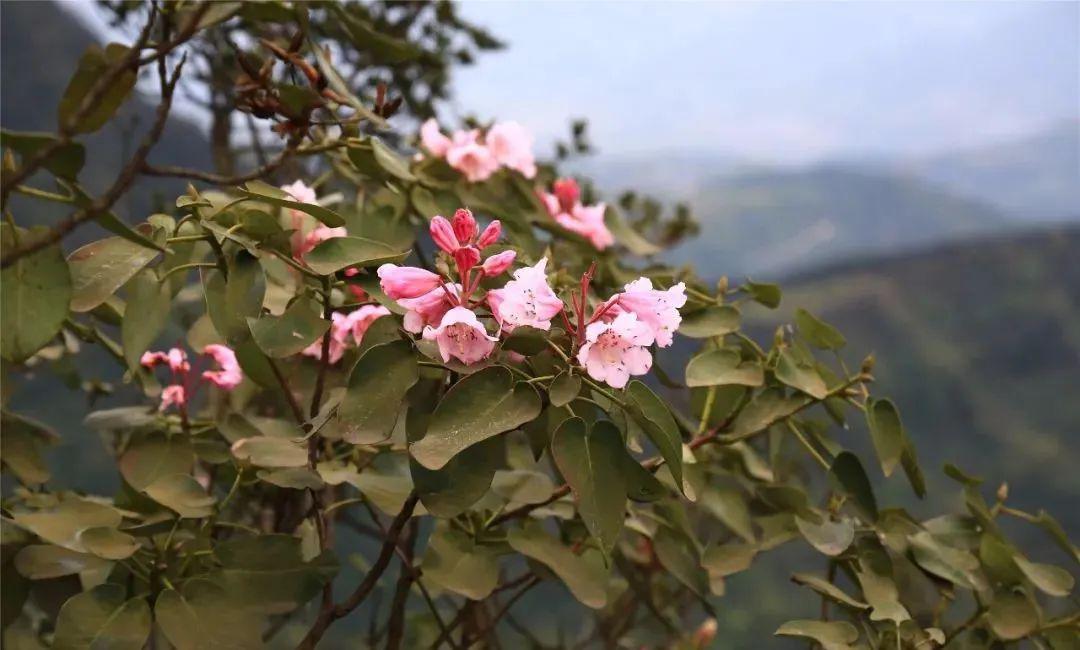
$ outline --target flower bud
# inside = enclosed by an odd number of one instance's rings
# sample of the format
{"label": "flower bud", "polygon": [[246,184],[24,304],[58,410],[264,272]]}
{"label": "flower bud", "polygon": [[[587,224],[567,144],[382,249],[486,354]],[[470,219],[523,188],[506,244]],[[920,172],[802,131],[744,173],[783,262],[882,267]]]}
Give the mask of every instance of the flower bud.
{"label": "flower bud", "polygon": [[465,246],[458,249],[454,252],[453,256],[457,265],[458,273],[463,274],[477,265],[480,261],[480,253],[474,246]]}
{"label": "flower bud", "polygon": [[453,230],[459,242],[466,244],[472,241],[476,236],[478,228],[477,223],[470,210],[463,208],[457,210],[453,216],[452,221]]}
{"label": "flower bud", "polygon": [[456,251],[460,246],[459,242],[449,221],[441,216],[434,216],[430,223],[430,233],[433,240],[441,249],[449,253]]}
{"label": "flower bud", "polygon": [[501,222],[498,220],[493,220],[482,232],[477,241],[477,246],[482,249],[496,242],[499,238],[501,234]]}
{"label": "flower bud", "polygon": [[578,201],[580,197],[580,190],[576,181],[572,178],[567,178],[556,180],[553,185],[553,192],[559,202],[560,206],[564,212],[570,212]]}
{"label": "flower bud", "polygon": [[516,252],[512,250],[508,250],[491,256],[486,259],[483,264],[483,271],[486,276],[491,277],[498,275],[506,271],[512,264],[516,257]]}
{"label": "flower bud", "polygon": [[416,298],[440,286],[442,279],[436,274],[428,270],[416,267],[398,266],[390,263],[381,265],[377,272],[380,279],[380,286],[387,296],[394,300],[406,298]]}

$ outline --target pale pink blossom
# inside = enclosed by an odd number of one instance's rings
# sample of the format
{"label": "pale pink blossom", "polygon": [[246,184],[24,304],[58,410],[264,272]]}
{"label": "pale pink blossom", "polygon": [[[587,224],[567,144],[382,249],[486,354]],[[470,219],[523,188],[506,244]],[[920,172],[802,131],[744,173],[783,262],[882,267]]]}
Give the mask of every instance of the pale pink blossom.
{"label": "pale pink blossom", "polygon": [[306,185],[302,180],[295,180],[292,184],[281,186],[280,189],[290,196],[293,201],[313,204],[317,203],[317,195],[315,189]]}
{"label": "pale pink blossom", "polygon": [[432,218],[429,225],[429,231],[434,242],[443,250],[451,254],[459,248],[461,244],[454,233],[453,227],[448,220],[441,216],[437,215]]}
{"label": "pale pink blossom", "polygon": [[185,372],[190,369],[190,365],[188,361],[187,353],[181,348],[174,347],[169,350],[167,354],[168,365],[173,373]]}
{"label": "pale pink blossom", "polygon": [[225,345],[211,344],[204,347],[203,353],[213,358],[220,368],[216,370],[207,370],[202,373],[202,378],[214,384],[219,388],[226,390],[231,390],[237,387],[243,380],[243,375],[234,351]]}
{"label": "pale pink blossom", "polygon": [[497,171],[499,167],[499,163],[486,146],[478,141],[479,133],[476,129],[471,131],[460,131],[455,133],[450,147],[446,153],[446,160],[449,165],[463,174],[469,182],[477,182],[484,181]]}
{"label": "pale pink blossom", "polygon": [[593,246],[599,250],[603,250],[614,243],[614,239],[603,218],[607,207],[603,202],[592,206],[585,206],[579,201],[580,191],[576,182],[572,179],[561,179],[554,184],[554,193],[540,192],[540,199],[549,213],[559,225],[588,239]]}
{"label": "pale pink blossom", "polygon": [[481,233],[477,240],[476,245],[481,249],[483,249],[490,245],[495,243],[500,237],[502,228],[500,220],[493,220]]}
{"label": "pale pink blossom", "polygon": [[439,275],[428,270],[416,267],[400,266],[390,263],[380,265],[377,271],[381,288],[387,296],[394,300],[405,298],[415,298],[424,294],[441,285],[442,281]]}
{"label": "pale pink blossom", "polygon": [[157,352],[145,351],[140,359],[140,364],[147,368],[152,368],[161,363],[168,363],[168,355],[164,352]]}
{"label": "pale pink blossom", "polygon": [[370,304],[363,305],[348,314],[345,321],[348,326],[354,343],[358,346],[362,341],[363,337],[374,321],[381,317],[390,315],[392,313],[386,307],[379,305]]}
{"label": "pale pink blossom", "polygon": [[488,291],[486,297],[490,307],[501,327],[509,331],[519,326],[528,326],[543,330],[550,330],[550,322],[563,308],[563,303],[553,291],[548,283],[545,270],[548,258],[542,258],[535,266],[521,268],[514,272],[514,279],[506,283],[505,287]]}
{"label": "pale pink blossom", "polygon": [[[328,359],[329,363],[336,364],[344,355],[350,344],[359,345],[364,335],[374,321],[383,316],[389,315],[391,312],[383,306],[369,304],[364,305],[349,313],[334,312],[331,316],[332,321],[330,330],[325,336],[329,336]],[[323,337],[321,337],[303,350],[301,354],[318,359],[322,358]]]}
{"label": "pale pink blossom", "polygon": [[482,268],[485,276],[492,277],[500,274],[506,271],[513,263],[516,258],[516,252],[512,250],[508,250],[488,257],[483,263]]}
{"label": "pale pink blossom", "polygon": [[343,227],[328,227],[324,225],[319,225],[303,236],[298,246],[294,237],[293,244],[293,256],[301,260],[308,253],[324,241],[335,238],[347,236],[347,230]]}
{"label": "pale pink blossom", "polygon": [[[290,239],[294,256],[298,257],[302,255],[301,251],[305,245],[303,229],[306,216],[302,211],[290,208],[289,213],[293,232]],[[294,202],[317,204],[317,196],[315,190],[300,180],[296,180],[291,184],[280,187]]]}
{"label": "pale pink blossom", "polygon": [[651,329],[631,312],[622,312],[610,322],[597,321],[586,326],[586,341],[579,350],[577,359],[585,368],[590,377],[618,389],[625,387],[631,375],[644,375],[651,369],[652,357],[647,347],[655,341]]}
{"label": "pale pink blossom", "polygon": [[403,320],[403,325],[405,330],[412,333],[421,333],[426,326],[440,323],[443,317],[450,309],[458,304],[460,294],[462,289],[460,285],[447,283],[430,291],[423,295],[416,298],[397,300],[398,304],[407,310]]}
{"label": "pale pink blossom", "polygon": [[475,313],[464,307],[459,306],[451,309],[443,316],[437,328],[430,326],[424,327],[423,338],[436,341],[443,361],[448,362],[452,357],[468,365],[481,360],[490,355],[498,339],[489,335]]}
{"label": "pale pink blossom", "polygon": [[163,389],[161,395],[161,402],[159,406],[159,411],[163,411],[171,406],[175,405],[181,408],[186,405],[186,392],[182,384],[172,384]]}
{"label": "pale pink blossom", "polygon": [[533,178],[537,171],[533,151],[534,137],[520,124],[513,121],[498,123],[491,127],[485,137],[485,142],[490,152],[497,162],[503,166],[517,170],[527,178]]}
{"label": "pale pink blossom", "polygon": [[617,294],[606,304],[610,305],[604,316],[609,320],[622,312],[633,312],[639,321],[647,325],[653,332],[656,344],[660,347],[669,347],[672,343],[674,333],[682,322],[679,309],[686,304],[685,284],[681,282],[665,290],[653,289],[652,282],[647,278],[643,277],[625,285],[625,291]]}
{"label": "pale pink blossom", "polygon": [[420,130],[421,143],[426,150],[432,155],[436,157],[445,157],[452,143],[451,139],[442,133],[437,122],[434,118],[430,118],[423,123]]}

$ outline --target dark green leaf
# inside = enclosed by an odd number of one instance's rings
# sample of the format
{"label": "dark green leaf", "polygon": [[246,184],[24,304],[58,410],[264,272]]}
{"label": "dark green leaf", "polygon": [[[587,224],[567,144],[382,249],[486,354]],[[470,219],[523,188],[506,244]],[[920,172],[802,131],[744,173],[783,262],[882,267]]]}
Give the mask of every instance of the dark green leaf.
{"label": "dark green leaf", "polygon": [[152,499],[174,511],[183,518],[201,518],[213,514],[213,506],[216,500],[213,496],[209,496],[195,478],[187,474],[172,474],[160,477],[152,483],[145,489],[145,493]]}
{"label": "dark green leaf", "polygon": [[165,589],[159,594],[154,607],[155,620],[170,643],[179,650],[254,650],[262,648],[261,633],[261,617],[231,598],[223,587],[209,580],[200,577],[185,581],[180,592],[170,588]]}
{"label": "dark green leaf", "polygon": [[[60,247],[53,245],[19,259],[0,273],[0,284],[4,288],[0,295],[0,352],[5,359],[16,362],[24,361],[46,345],[60,331],[72,300],[72,280]],[[5,255],[15,247],[16,234],[7,223],[2,228],[2,250]],[[19,229],[18,238],[22,246],[47,232],[47,228],[41,227],[28,230]]]}
{"label": "dark green leaf", "polygon": [[602,568],[590,563],[554,538],[546,534],[538,523],[529,521],[521,529],[511,529],[507,535],[507,541],[514,550],[543,564],[552,570],[567,586],[576,599],[588,607],[595,609],[603,608],[607,601],[606,585],[607,577]]}
{"label": "dark green leaf", "polygon": [[400,340],[375,346],[365,352],[352,370],[345,396],[338,410],[338,417],[345,440],[357,444],[370,444],[382,441],[389,437],[393,429],[406,394],[418,379],[418,365],[415,351],[408,341]]}
{"label": "dark green leaf", "polygon": [[95,44],[89,46],[80,59],[76,70],[68,84],[57,108],[58,120],[61,129],[69,123],[75,133],[90,133],[99,130],[110,120],[133,89],[137,79],[135,68],[131,67],[120,73],[103,94],[78,121],[73,121],[93,87],[128,55],[129,48],[117,43],[111,43],[103,49]]}
{"label": "dark green leaf", "polygon": [[[123,285],[158,255],[156,251],[120,237],[112,237],[86,244],[69,255],[68,262],[72,280],[73,292],[70,307],[73,312],[86,312],[92,310],[111,296]],[[147,224],[138,227],[139,232],[149,235],[152,228]]]}
{"label": "dark green leaf", "polygon": [[782,298],[782,293],[780,288],[777,284],[763,283],[756,283],[748,280],[743,286],[743,289],[750,295],[751,299],[768,308],[773,309],[779,306]]}
{"label": "dark green leaf", "polygon": [[408,255],[408,251],[400,252],[381,242],[359,237],[338,237],[323,241],[307,254],[305,260],[309,267],[317,273],[324,275],[329,275],[345,268],[354,266],[367,267],[376,266],[386,263],[400,262]]}
{"label": "dark green leaf", "polygon": [[692,358],[686,368],[686,386],[693,387],[726,385],[761,386],[764,381],[764,370],[757,362],[743,362],[738,352],[730,349],[706,350]]}
{"label": "dark green leaf", "polygon": [[994,596],[987,613],[987,618],[994,633],[1003,640],[1014,640],[1023,638],[1029,635],[1038,628],[1040,619],[1037,606],[1030,597],[1020,591],[998,591]]}
{"label": "dark green leaf", "polygon": [[647,435],[656,447],[667,464],[678,486],[683,490],[682,451],[682,440],[677,425],[666,404],[642,382],[633,379],[625,392],[632,410]]}
{"label": "dark green leaf", "polygon": [[71,598],[62,606],[57,620],[55,637],[52,647],[58,650],[72,650],[90,648],[108,648],[112,650],[141,650],[151,632],[151,612],[144,598],[138,597],[127,600],[126,588],[120,585],[106,583]]}
{"label": "dark green leaf", "polygon": [[707,338],[729,334],[738,330],[740,326],[740,312],[736,307],[728,305],[711,306],[704,309],[685,314],[678,330],[680,334],[693,338]]}
{"label": "dark green leaf", "polygon": [[830,479],[836,488],[851,497],[861,513],[871,521],[876,521],[878,517],[878,511],[876,501],[870,483],[858,457],[851,453],[845,451],[836,456],[829,471]]}
{"label": "dark green leaf", "polygon": [[582,418],[574,417],[563,422],[556,431],[551,442],[552,455],[559,470],[573,491],[580,516],[605,553],[611,552],[623,527],[627,491],[623,456],[627,455],[619,430],[608,421],[598,421],[590,428]]}
{"label": "dark green leaf", "polygon": [[229,266],[228,279],[217,268],[203,274],[203,282],[207,311],[218,333],[222,335],[229,344],[234,347],[246,341],[250,335],[247,318],[256,318],[260,315],[266,288],[266,282],[262,267],[257,258],[244,251],[240,251]]}
{"label": "dark green leaf", "polygon": [[429,579],[444,588],[473,600],[482,600],[492,593],[498,582],[498,557],[493,549],[476,543],[472,538],[459,530],[445,524],[437,526],[430,538],[422,564],[424,578]]}
{"label": "dark green leaf", "polygon": [[330,322],[323,319],[317,302],[311,299],[301,298],[294,301],[281,316],[277,317],[265,315],[259,318],[247,318],[247,323],[254,341],[265,354],[274,358],[283,358],[297,354],[322,337],[330,327]]}
{"label": "dark green leaf", "polygon": [[794,620],[785,623],[774,633],[779,636],[792,636],[813,639],[822,645],[823,650],[846,650],[857,641],[859,636],[857,628],[850,623],[843,621]]}
{"label": "dark green leaf", "polygon": [[795,313],[796,324],[802,337],[811,345],[820,349],[838,350],[846,345],[846,339],[836,328],[821,320],[806,310],[799,307]]}
{"label": "dark green leaf", "polygon": [[238,537],[219,543],[215,549],[215,556],[221,561],[222,569],[212,578],[224,587],[230,599],[266,614],[290,612],[307,602],[321,591],[323,585],[332,580],[338,569],[337,563],[328,551],[308,562],[303,561],[300,538],[287,535],[273,534],[248,537]]}
{"label": "dark green leaf", "polygon": [[286,192],[259,180],[254,180],[248,182],[239,192],[245,196],[274,205],[299,211],[308,214],[329,227],[340,227],[345,226],[345,220],[335,212],[318,204],[294,201]]}
{"label": "dark green leaf", "polygon": [[172,294],[170,284],[159,282],[154,272],[150,270],[144,270],[134,276],[128,284],[125,314],[121,329],[121,340],[125,358],[130,369],[137,370],[140,366],[141,355],[150,347],[160,334],[169,318]]}
{"label": "dark green leaf", "polygon": [[816,399],[824,399],[828,394],[828,388],[825,381],[817,369],[811,358],[806,358],[795,352],[791,347],[780,352],[775,371],[776,378],[780,381],[807,394]]}
{"label": "dark green leaf", "polygon": [[14,557],[14,564],[20,575],[32,580],[45,580],[83,572],[102,569],[109,565],[108,561],[91,554],[78,552],[60,546],[32,544],[22,547]]}
{"label": "dark green leaf", "polygon": [[549,399],[552,405],[556,407],[562,407],[576,399],[580,392],[582,382],[580,376],[574,374],[569,371],[563,371],[558,374],[552,382],[548,390]]}
{"label": "dark green leaf", "polygon": [[[44,167],[59,178],[74,179],[83,167],[85,159],[85,147],[80,143],[74,141],[60,147],[43,162]],[[0,129],[0,148],[9,148],[18,153],[24,161],[33,156],[43,147],[49,145],[57,139],[55,135],[49,133],[29,132],[19,132],[6,129]]]}

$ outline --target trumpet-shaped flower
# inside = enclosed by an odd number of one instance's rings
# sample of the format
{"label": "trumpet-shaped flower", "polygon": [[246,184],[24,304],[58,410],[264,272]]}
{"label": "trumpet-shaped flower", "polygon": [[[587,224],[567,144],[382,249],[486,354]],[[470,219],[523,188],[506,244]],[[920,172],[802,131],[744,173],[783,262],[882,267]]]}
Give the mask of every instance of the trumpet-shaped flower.
{"label": "trumpet-shaped flower", "polygon": [[578,201],[579,192],[576,182],[571,179],[566,179],[555,183],[555,194],[542,192],[540,197],[548,212],[559,225],[588,239],[593,246],[599,250],[603,250],[614,243],[614,238],[604,222],[606,206],[603,202],[592,206],[585,206]]}
{"label": "trumpet-shaped flower", "polygon": [[[364,335],[374,321],[383,316],[389,315],[391,312],[383,306],[370,304],[361,306],[347,315],[337,311],[330,316],[332,321],[330,331],[324,336],[329,336],[328,358],[329,364],[336,364],[343,356],[350,344],[359,345],[362,341]],[[323,340],[321,337],[302,351],[303,355],[318,359],[322,359],[322,350]]]}
{"label": "trumpet-shaped flower", "polygon": [[543,258],[535,266],[521,268],[514,272],[514,279],[510,281],[502,288],[488,291],[487,300],[490,307],[501,327],[509,331],[519,326],[528,326],[543,330],[550,330],[551,321],[563,308],[563,303],[553,291],[548,283],[545,271],[547,259]]}
{"label": "trumpet-shaped flower", "polygon": [[644,323],[652,330],[656,344],[660,347],[669,347],[672,343],[674,333],[682,322],[679,309],[686,304],[685,284],[681,282],[665,290],[656,290],[649,279],[643,277],[625,285],[625,291],[617,294],[608,302],[610,306],[604,317],[612,318],[623,312],[633,312],[640,322]]}
{"label": "trumpet-shaped flower", "polygon": [[210,344],[203,349],[203,353],[213,358],[219,367],[217,370],[207,370],[202,373],[202,378],[225,390],[232,390],[242,382],[243,375],[235,354],[233,350],[225,345],[215,344]]}
{"label": "trumpet-shaped flower", "polygon": [[423,123],[420,130],[421,143],[426,150],[435,157],[444,157],[452,144],[451,139],[442,133],[437,122],[434,118],[430,118]]}
{"label": "trumpet-shaped flower", "polygon": [[518,171],[527,178],[533,178],[537,170],[533,153],[534,137],[520,124],[513,121],[496,123],[486,134],[485,141],[492,155],[499,164]]}
{"label": "trumpet-shaped flower", "polygon": [[404,328],[411,333],[421,333],[426,326],[440,323],[444,315],[452,308],[458,304],[461,289],[461,285],[448,283],[431,290],[427,293],[415,298],[397,300],[398,304],[407,310],[403,322]]}
{"label": "trumpet-shaped flower", "polygon": [[488,147],[478,141],[480,131],[460,131],[454,134],[453,141],[445,156],[446,160],[449,165],[463,174],[469,182],[477,182],[484,181],[497,171],[499,167],[499,163],[492,154]]}
{"label": "trumpet-shaped flower", "polygon": [[424,328],[423,338],[436,341],[444,363],[453,357],[468,365],[481,360],[490,355],[498,338],[489,335],[475,313],[464,307],[454,307],[446,312],[437,328],[430,325]]}
{"label": "trumpet-shaped flower", "polygon": [[622,312],[610,322],[597,321],[586,326],[586,340],[579,350],[577,359],[585,368],[590,377],[618,389],[625,387],[631,375],[644,375],[651,369],[652,357],[647,347],[654,342],[653,331],[632,312]]}
{"label": "trumpet-shaped flower", "polygon": [[377,271],[382,289],[390,299],[398,300],[404,298],[416,298],[438,287],[442,282],[440,276],[428,270],[416,267],[400,266],[388,263],[380,266]]}

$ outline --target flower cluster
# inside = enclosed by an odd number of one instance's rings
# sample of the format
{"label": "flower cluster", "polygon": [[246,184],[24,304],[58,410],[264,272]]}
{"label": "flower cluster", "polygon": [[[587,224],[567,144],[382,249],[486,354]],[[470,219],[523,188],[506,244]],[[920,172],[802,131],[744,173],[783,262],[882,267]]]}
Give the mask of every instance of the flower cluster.
{"label": "flower cluster", "polygon": [[[331,329],[325,336],[329,337],[328,358],[329,363],[334,364],[340,360],[349,346],[350,338],[355,346],[360,344],[364,335],[374,321],[391,313],[388,309],[380,305],[366,304],[346,314],[338,312],[334,312],[331,317]],[[322,359],[323,338],[320,338],[302,351],[302,354],[317,359]]]}
{"label": "flower cluster", "polygon": [[[495,277],[508,270],[515,259],[513,250],[491,255],[481,263],[482,251],[498,239],[502,227],[495,220],[481,233],[471,212],[462,208],[450,221],[438,215],[431,220],[430,231],[435,244],[454,260],[458,277],[456,283],[422,268],[386,264],[377,269],[383,291],[405,309],[404,329],[436,343],[444,363],[453,358],[465,364],[477,363],[493,354],[500,335],[525,326],[549,332],[553,319],[562,314],[565,327],[574,340],[577,361],[589,376],[616,388],[624,388],[631,376],[646,374],[652,366],[651,346],[668,347],[681,322],[680,308],[686,304],[685,286],[681,282],[665,290],[654,289],[651,280],[643,277],[626,285],[623,291],[600,303],[587,318],[588,294],[593,269],[583,276],[579,292],[572,293],[571,307],[577,320],[576,327],[567,315],[567,307],[548,282],[547,258],[513,271],[513,278],[500,287],[488,290],[482,298],[473,299],[481,279]],[[485,307],[498,326],[493,335],[483,323]]]}
{"label": "flower cluster", "polygon": [[431,156],[445,159],[449,165],[460,172],[471,182],[479,182],[487,179],[501,167],[517,170],[527,178],[533,178],[537,171],[533,150],[534,137],[521,125],[513,121],[496,123],[484,133],[477,129],[459,130],[448,136],[443,133],[435,119],[429,119],[422,126],[420,131],[421,143]]}
{"label": "flower cluster", "polygon": [[603,250],[614,243],[614,239],[604,220],[606,206],[603,202],[592,206],[584,206],[580,200],[580,188],[573,178],[555,180],[551,193],[540,191],[539,196],[548,212],[557,223],[568,230],[584,237],[598,250]]}
{"label": "flower cluster", "polygon": [[243,374],[233,350],[224,345],[212,344],[203,347],[203,354],[216,362],[217,368],[206,370],[196,377],[191,371],[191,366],[187,354],[183,349],[175,347],[165,352],[144,352],[139,363],[150,370],[159,365],[167,365],[171,373],[172,381],[162,391],[160,411],[176,405],[183,413],[189,400],[197,390],[201,382],[208,382],[223,390],[230,391],[237,387],[243,380]]}
{"label": "flower cluster", "polygon": [[[314,227],[305,234],[304,225],[310,218],[300,210],[291,209],[289,213],[293,233],[290,241],[293,257],[300,261],[319,244],[329,239],[348,236],[347,230],[343,227],[328,227],[321,223],[317,223]],[[308,186],[302,180],[298,180],[293,183],[280,188],[294,201],[319,205],[319,201],[314,189]],[[367,299],[367,295],[360,287],[350,284],[348,288],[355,300],[362,301]],[[351,277],[357,275],[360,271],[355,268],[349,268],[344,271],[344,276]]]}

